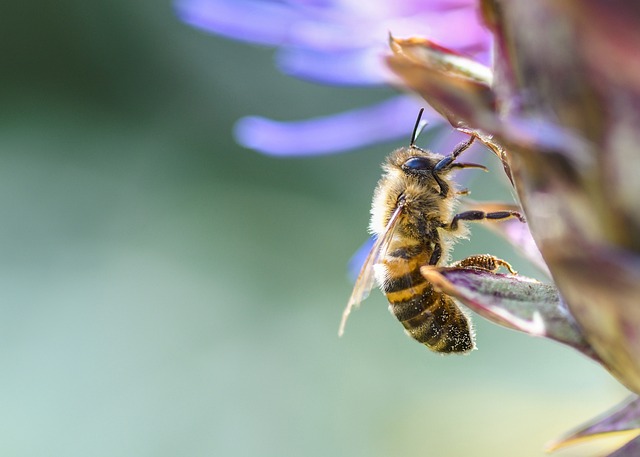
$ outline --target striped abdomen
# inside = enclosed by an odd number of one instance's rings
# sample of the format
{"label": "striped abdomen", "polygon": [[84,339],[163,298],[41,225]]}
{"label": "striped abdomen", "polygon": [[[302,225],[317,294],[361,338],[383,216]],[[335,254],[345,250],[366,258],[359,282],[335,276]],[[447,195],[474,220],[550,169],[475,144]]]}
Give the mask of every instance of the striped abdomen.
{"label": "striped abdomen", "polygon": [[383,289],[390,304],[390,310],[403,325],[409,335],[432,350],[441,353],[463,353],[474,349],[473,336],[470,321],[457,306],[450,297],[442,293],[434,291],[432,286],[419,272],[420,267],[428,264],[431,252],[414,248],[390,249],[383,262],[386,268],[386,279],[383,285]]}

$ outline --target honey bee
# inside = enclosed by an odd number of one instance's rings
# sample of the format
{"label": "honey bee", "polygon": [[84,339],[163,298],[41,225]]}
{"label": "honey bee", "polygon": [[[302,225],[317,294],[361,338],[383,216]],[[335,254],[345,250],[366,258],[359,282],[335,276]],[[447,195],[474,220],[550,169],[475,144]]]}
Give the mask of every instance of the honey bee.
{"label": "honey bee", "polygon": [[[451,154],[444,156],[419,148],[415,143],[423,110],[421,110],[412,133],[410,145],[393,151],[383,164],[384,173],[375,190],[371,210],[370,230],[377,238],[361,270],[342,318],[339,334],[343,333],[350,310],[367,297],[376,280],[389,301],[389,308],[411,337],[438,353],[467,353],[475,348],[475,337],[471,321],[449,296],[437,291],[420,273],[420,267],[427,265],[437,266],[447,264],[453,243],[469,234],[465,221],[500,220],[515,217],[524,221],[520,213],[513,211],[486,212],[475,210],[458,213],[454,211],[460,196],[468,192],[457,190],[450,175],[454,171],[467,168],[487,169],[479,164],[457,162],[458,157],[474,143],[475,136],[471,135],[469,140],[458,145]],[[516,274],[506,261],[487,254],[471,256],[452,265],[496,272],[501,266]]]}

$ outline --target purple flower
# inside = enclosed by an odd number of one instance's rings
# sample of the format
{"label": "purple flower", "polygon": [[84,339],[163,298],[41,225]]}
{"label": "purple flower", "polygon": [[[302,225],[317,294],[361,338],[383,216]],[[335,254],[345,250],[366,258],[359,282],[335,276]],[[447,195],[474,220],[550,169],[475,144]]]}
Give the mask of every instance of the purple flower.
{"label": "purple flower", "polygon": [[[210,32],[233,39],[276,47],[276,64],[284,73],[299,78],[332,85],[371,86],[397,83],[398,79],[387,68],[383,59],[388,52],[387,38],[389,33],[404,36],[421,34],[469,56],[488,64],[491,35],[479,22],[476,2],[472,0],[401,0],[393,3],[383,0],[360,1],[334,0],[177,0],[176,7],[179,16],[187,23]],[[293,122],[281,122],[254,116],[241,119],[235,129],[236,139],[245,146],[267,154],[280,156],[328,154],[356,148],[407,135],[407,129],[422,103],[413,97],[402,95],[374,106],[325,117]],[[432,110],[424,114],[431,127],[442,125],[442,119]],[[304,151],[298,146],[301,134],[306,140]]]}

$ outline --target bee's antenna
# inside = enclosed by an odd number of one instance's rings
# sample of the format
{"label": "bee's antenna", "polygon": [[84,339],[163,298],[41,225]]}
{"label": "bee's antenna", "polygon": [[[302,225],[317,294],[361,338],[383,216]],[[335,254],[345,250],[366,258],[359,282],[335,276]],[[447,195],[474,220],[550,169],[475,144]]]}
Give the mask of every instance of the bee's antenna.
{"label": "bee's antenna", "polygon": [[419,136],[422,131],[427,124],[427,122],[421,122],[421,119],[425,108],[421,108],[418,114],[414,128],[412,134],[410,145],[410,147],[414,147],[418,136]]}

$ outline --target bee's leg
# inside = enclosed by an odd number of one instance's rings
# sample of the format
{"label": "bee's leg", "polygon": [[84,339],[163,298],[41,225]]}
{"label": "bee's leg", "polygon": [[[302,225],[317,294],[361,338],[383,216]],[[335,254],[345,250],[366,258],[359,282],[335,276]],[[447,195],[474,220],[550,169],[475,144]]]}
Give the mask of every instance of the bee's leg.
{"label": "bee's leg", "polygon": [[458,227],[458,221],[462,220],[467,221],[496,220],[501,220],[514,217],[517,218],[524,223],[525,221],[524,217],[517,211],[498,211],[486,213],[486,212],[478,210],[473,210],[467,211],[455,215],[448,227],[449,230],[456,230]]}
{"label": "bee's leg", "polygon": [[442,248],[440,243],[439,240],[435,243],[433,252],[429,261],[429,265],[437,265],[441,258],[442,254]]}
{"label": "bee's leg", "polygon": [[[429,239],[433,246],[432,254],[429,261],[429,265],[437,265],[440,260],[442,256],[442,248],[438,228],[434,228],[429,233]],[[441,222],[439,228],[443,228],[444,226]]]}
{"label": "bee's leg", "polygon": [[[440,195],[445,197],[448,192],[448,187],[442,180],[439,175],[441,173],[450,170],[454,164],[455,161],[461,153],[467,150],[473,143],[476,137],[475,136],[471,136],[468,141],[459,144],[450,155],[447,156],[440,160],[434,167],[432,171],[433,176],[440,188]],[[463,164],[462,164],[456,168],[464,168]],[[473,164],[465,164],[468,167]]]}
{"label": "bee's leg", "polygon": [[517,273],[508,262],[488,254],[483,254],[481,255],[474,255],[452,264],[451,267],[463,267],[461,268],[471,267],[489,271],[494,273],[498,271],[500,267],[505,267],[511,274],[515,275]]}
{"label": "bee's leg", "polygon": [[454,169],[454,168],[458,169],[473,168],[480,169],[486,172],[488,172],[488,168],[480,164],[472,163],[468,163],[464,162],[466,163],[454,163],[450,165],[449,169]]}
{"label": "bee's leg", "polygon": [[433,168],[434,173],[439,173],[443,171],[448,170],[459,156],[471,146],[475,140],[476,136],[471,136],[468,141],[461,143],[455,147],[454,151],[449,155],[440,160]]}

